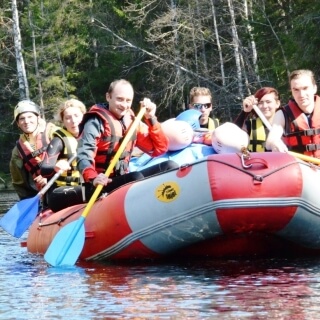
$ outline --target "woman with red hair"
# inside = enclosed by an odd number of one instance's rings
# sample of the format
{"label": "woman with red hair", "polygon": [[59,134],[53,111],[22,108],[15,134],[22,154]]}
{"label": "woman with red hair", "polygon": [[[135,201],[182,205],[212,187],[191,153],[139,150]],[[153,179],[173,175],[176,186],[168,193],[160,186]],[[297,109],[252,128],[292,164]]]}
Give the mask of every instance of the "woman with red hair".
{"label": "woman with red hair", "polygon": [[280,106],[280,99],[278,91],[274,88],[270,87],[262,87],[253,95],[247,97],[243,100],[242,109],[235,122],[238,126],[247,132],[250,137],[250,141],[248,149],[253,152],[261,152],[268,151],[265,147],[265,143],[267,136],[269,132],[261,120],[252,109],[253,109],[253,105],[257,105],[264,115],[271,125],[272,124],[275,113]]}

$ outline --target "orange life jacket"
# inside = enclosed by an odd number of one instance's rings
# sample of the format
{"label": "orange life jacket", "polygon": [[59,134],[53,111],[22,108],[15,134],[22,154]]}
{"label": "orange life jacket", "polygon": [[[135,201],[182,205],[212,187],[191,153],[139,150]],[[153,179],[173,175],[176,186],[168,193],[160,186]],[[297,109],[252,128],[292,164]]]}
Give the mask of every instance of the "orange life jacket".
{"label": "orange life jacket", "polygon": [[23,164],[25,168],[34,178],[40,175],[40,167],[44,156],[44,152],[51,139],[50,138],[50,132],[52,132],[53,124],[48,123],[45,128],[44,132],[39,132],[36,137],[36,145],[37,149],[35,150],[31,145],[24,134],[21,134],[19,139],[16,143],[21,159],[22,157]]}
{"label": "orange life jacket", "polygon": [[320,159],[320,97],[315,95],[315,105],[313,113],[308,118],[306,114],[303,113],[294,100],[290,100],[288,104],[282,109],[285,119],[285,128],[283,137],[284,143],[288,146],[289,150],[302,153],[309,156],[313,156]]}
{"label": "orange life jacket", "polygon": [[[97,148],[95,156],[95,168],[98,173],[104,173],[118,149],[127,131],[135,117],[131,109],[122,119],[118,119],[107,109],[107,105],[94,105],[84,116],[83,122],[93,114],[98,115],[102,120],[104,129],[101,137],[97,142]],[[120,157],[111,176],[120,175],[127,173],[129,168],[129,163],[136,139],[136,132],[135,132]]]}

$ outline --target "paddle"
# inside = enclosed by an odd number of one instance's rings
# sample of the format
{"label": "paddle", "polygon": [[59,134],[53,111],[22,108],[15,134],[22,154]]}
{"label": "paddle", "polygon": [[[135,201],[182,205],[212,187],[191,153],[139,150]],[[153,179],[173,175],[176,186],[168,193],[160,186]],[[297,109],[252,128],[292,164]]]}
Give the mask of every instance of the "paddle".
{"label": "paddle", "polygon": [[272,128],[272,126],[266,118],[262,112],[257,105],[253,105],[253,108],[254,110],[257,114],[263,123],[267,128],[270,132]]}
{"label": "paddle", "polygon": [[[83,248],[85,239],[85,231],[84,222],[103,187],[100,183],[96,188],[81,216],[76,220],[66,225],[56,234],[44,256],[45,260],[52,266],[70,266],[75,264]],[[114,157],[111,161],[105,173],[107,177],[109,176],[118,161],[120,156],[124,150],[130,139],[140,122],[145,112],[145,107],[142,107],[135,119],[118,149]]]}
{"label": "paddle", "polygon": [[[293,156],[302,160],[320,165],[320,159],[305,155],[290,151],[286,151]],[[270,131],[272,128],[271,124],[269,122],[264,115],[257,105],[253,105],[253,108],[261,120],[267,128]]]}
{"label": "paddle", "polygon": [[[39,202],[42,197],[50,188],[53,184],[60,176],[63,172],[63,170],[59,170],[41,190],[37,195],[32,198],[23,199],[17,203],[4,215],[0,221],[0,226],[10,234],[15,237],[20,238],[23,234],[30,226],[35,219],[39,211]],[[76,157],[76,154],[68,160],[69,165]]]}

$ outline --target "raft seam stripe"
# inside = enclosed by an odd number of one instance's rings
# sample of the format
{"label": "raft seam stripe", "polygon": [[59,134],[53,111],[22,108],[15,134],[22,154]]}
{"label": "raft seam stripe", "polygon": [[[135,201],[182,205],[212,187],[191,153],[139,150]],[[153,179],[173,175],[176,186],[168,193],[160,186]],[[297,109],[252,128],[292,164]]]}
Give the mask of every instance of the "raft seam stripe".
{"label": "raft seam stripe", "polygon": [[113,245],[99,253],[85,259],[88,261],[107,258],[117,253],[135,241],[171,226],[181,223],[205,213],[211,210],[223,209],[246,208],[254,208],[258,206],[271,207],[279,207],[296,206],[305,210],[314,215],[320,216],[320,214],[318,207],[298,197],[293,197],[291,198],[267,198],[220,200],[183,212],[176,216],[168,218],[149,226],[133,232],[122,239]]}

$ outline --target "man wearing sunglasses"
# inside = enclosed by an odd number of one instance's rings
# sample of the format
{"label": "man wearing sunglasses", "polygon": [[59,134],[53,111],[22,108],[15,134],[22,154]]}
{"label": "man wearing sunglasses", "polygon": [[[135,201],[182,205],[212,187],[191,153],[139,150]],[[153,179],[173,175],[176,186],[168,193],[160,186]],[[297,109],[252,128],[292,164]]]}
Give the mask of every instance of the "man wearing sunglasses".
{"label": "man wearing sunglasses", "polygon": [[210,116],[212,111],[212,96],[211,92],[208,88],[202,87],[193,87],[190,92],[190,101],[189,108],[191,109],[195,109],[201,112],[201,116],[199,118],[200,126],[201,128],[205,128],[211,131],[215,129],[215,128],[219,126],[219,121],[216,117],[211,118]]}

